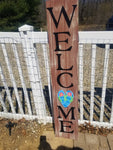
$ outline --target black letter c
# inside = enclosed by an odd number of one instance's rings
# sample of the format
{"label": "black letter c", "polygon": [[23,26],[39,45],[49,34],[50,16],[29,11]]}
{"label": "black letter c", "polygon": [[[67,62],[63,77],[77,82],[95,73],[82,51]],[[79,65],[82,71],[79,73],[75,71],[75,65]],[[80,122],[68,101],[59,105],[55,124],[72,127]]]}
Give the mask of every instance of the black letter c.
{"label": "black letter c", "polygon": [[67,86],[67,87],[62,85],[60,81],[60,77],[64,74],[67,74],[71,76],[71,77],[74,76],[70,73],[66,72],[59,74],[57,78],[57,82],[60,86],[64,88],[68,88],[73,87],[73,83],[70,84],[72,85]]}

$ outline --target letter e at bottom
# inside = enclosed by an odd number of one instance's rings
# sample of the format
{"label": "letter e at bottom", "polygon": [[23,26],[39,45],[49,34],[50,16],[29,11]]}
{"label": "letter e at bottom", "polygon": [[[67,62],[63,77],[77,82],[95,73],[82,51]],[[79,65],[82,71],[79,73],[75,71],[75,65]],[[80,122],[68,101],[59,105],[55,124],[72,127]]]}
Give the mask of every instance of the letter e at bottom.
{"label": "letter e at bottom", "polygon": [[[75,130],[67,131],[65,130],[68,128],[70,128],[71,130],[73,123],[72,121],[62,121],[60,120],[61,125],[61,129],[60,132],[69,133],[73,133],[74,131]],[[64,125],[65,122],[66,124],[69,123],[69,125]]]}

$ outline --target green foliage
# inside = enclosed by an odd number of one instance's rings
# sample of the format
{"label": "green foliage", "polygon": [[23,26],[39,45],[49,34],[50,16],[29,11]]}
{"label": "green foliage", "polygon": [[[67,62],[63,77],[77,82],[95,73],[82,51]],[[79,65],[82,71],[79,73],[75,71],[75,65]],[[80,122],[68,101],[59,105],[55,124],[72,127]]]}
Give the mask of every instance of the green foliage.
{"label": "green foliage", "polygon": [[[35,30],[40,30],[40,28],[46,27],[46,17],[45,0],[0,0],[0,31],[17,31],[19,26],[26,24],[28,24],[34,26]],[[92,25],[96,24],[96,25],[100,24],[101,25],[105,25],[111,16],[113,16],[113,0],[79,0],[79,24],[82,25]]]}
{"label": "green foliage", "polygon": [[41,25],[41,23],[39,19],[38,20],[39,10],[38,8],[40,4],[40,0],[3,0],[1,1],[0,2],[0,31],[16,31],[18,27],[24,24],[30,24],[36,27],[35,28],[35,29],[39,29]]}

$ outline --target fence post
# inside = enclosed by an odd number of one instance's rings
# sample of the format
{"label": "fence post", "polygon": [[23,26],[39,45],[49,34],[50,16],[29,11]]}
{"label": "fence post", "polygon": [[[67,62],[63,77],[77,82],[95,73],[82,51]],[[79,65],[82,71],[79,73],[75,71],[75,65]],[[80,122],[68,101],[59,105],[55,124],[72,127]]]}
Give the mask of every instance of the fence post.
{"label": "fence post", "polygon": [[24,54],[25,59],[27,67],[29,78],[32,90],[34,102],[37,118],[42,121],[44,122],[42,123],[46,123],[46,119],[45,121],[46,115],[46,110],[44,97],[43,92],[41,78],[39,68],[38,58],[35,47],[34,48],[33,37],[33,26],[25,25],[21,27],[20,26],[19,30],[22,42]]}

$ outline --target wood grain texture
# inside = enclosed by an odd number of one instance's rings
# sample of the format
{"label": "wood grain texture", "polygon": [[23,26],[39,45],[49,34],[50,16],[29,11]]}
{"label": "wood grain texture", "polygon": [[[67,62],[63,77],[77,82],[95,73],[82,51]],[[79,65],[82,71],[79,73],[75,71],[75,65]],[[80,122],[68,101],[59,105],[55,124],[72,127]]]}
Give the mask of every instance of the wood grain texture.
{"label": "wood grain texture", "polygon": [[[49,45],[50,53],[50,62],[51,72],[52,94],[53,104],[54,116],[55,130],[56,136],[62,136],[68,138],[76,139],[78,134],[78,0],[47,0],[46,3],[47,20],[48,28]],[[74,96],[73,100],[69,105],[68,107],[64,107],[58,98],[58,92],[62,90],[65,92],[69,91],[73,92]]]}

